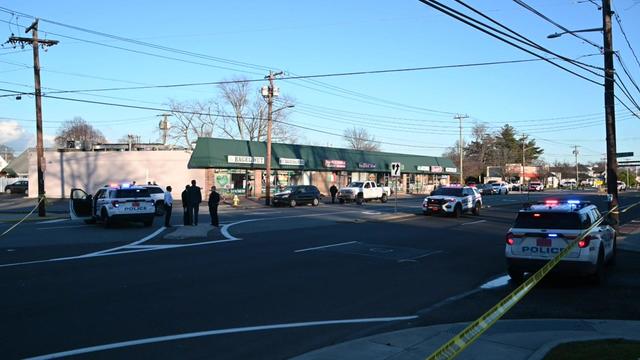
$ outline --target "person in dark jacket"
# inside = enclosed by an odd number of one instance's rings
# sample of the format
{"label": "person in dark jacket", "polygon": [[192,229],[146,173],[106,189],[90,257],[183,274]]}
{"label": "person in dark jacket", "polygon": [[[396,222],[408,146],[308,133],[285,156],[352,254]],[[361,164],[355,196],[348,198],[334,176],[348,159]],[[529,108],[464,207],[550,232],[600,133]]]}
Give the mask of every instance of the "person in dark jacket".
{"label": "person in dark jacket", "polygon": [[211,219],[211,225],[216,226],[214,227],[219,227],[218,208],[220,201],[220,194],[216,191],[216,187],[213,186],[209,195],[208,203],[209,211]]}
{"label": "person in dark jacket", "polygon": [[335,203],[336,196],[338,192],[338,188],[334,185],[336,184],[332,184],[332,185],[329,190],[330,190],[331,197],[332,201],[332,204]]}
{"label": "person in dark jacket", "polygon": [[191,186],[189,190],[189,208],[188,210],[192,221],[192,225],[198,225],[199,206],[202,201],[201,187],[196,186],[196,180],[191,180]]}
{"label": "person in dark jacket", "polygon": [[181,197],[183,209],[183,213],[184,225],[191,225],[191,219],[189,211],[190,207],[189,204],[190,204],[189,197],[190,186],[186,184],[185,190],[181,193]]}

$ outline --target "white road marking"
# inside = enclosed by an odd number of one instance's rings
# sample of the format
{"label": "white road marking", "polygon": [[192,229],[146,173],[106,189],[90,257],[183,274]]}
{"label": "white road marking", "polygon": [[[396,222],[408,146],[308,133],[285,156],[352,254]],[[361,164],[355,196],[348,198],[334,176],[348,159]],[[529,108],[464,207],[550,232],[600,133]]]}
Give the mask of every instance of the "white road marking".
{"label": "white road marking", "polygon": [[504,286],[508,284],[510,279],[511,278],[507,275],[503,275],[480,286],[481,289],[491,289]]}
{"label": "white road marking", "polygon": [[486,222],[488,220],[479,220],[477,221],[470,222],[464,223],[460,224],[462,225],[468,225],[480,223]]}
{"label": "white road marking", "polygon": [[134,246],[140,244],[149,240],[153,238],[159,234],[167,228],[163,226],[158,229],[152,233],[141,239],[126,245],[121,246],[96,252],[84,255],[82,256],[87,257],[92,255],[96,255],[108,252],[116,251],[117,250],[126,248],[129,246]]}
{"label": "white road marking", "polygon": [[440,250],[436,250],[438,251],[433,251],[417,256],[405,259],[398,260],[398,262],[416,261],[418,259],[426,257],[432,255],[442,253],[444,253],[444,251]]}
{"label": "white road marking", "polygon": [[61,222],[71,220],[68,218],[64,218],[63,219],[59,219],[49,220],[36,223],[38,224],[47,224]]}
{"label": "white road marking", "polygon": [[72,228],[89,227],[93,227],[92,225],[88,225],[84,224],[85,225],[73,225],[63,226],[49,227],[45,227],[37,228],[37,230],[50,230],[63,229]]}
{"label": "white road marking", "polygon": [[369,215],[377,215],[382,214],[381,212],[373,211],[364,211],[361,213]]}
{"label": "white road marking", "polygon": [[254,326],[222,329],[203,331],[140,339],[107,344],[76,349],[62,352],[47,354],[29,358],[26,360],[39,360],[59,358],[98,352],[103,351],[156,343],[210,336],[241,333],[271,330],[331,325],[352,324],[380,322],[388,322],[408,320],[412,320],[419,317],[413,316],[385,317],[356,319],[334,320],[305,322],[277,324]]}
{"label": "white road marking", "polygon": [[346,242],[328,245],[316,247],[309,248],[296,250],[295,249],[294,253],[304,252],[314,250],[321,249],[325,248],[338,246],[356,243],[358,241],[349,241],[351,242]]}

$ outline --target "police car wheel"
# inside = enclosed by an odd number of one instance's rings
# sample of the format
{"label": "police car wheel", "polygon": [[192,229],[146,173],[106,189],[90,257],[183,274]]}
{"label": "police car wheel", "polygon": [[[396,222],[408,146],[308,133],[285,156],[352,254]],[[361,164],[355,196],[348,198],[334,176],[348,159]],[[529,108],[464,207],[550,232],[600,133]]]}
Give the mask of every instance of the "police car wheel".
{"label": "police car wheel", "polygon": [[613,240],[613,245],[610,257],[607,264],[608,265],[610,266],[615,265],[616,261],[617,253],[617,237],[614,236]]}
{"label": "police car wheel", "polygon": [[524,281],[524,272],[520,271],[513,270],[509,268],[507,272],[511,279],[513,284],[519,285],[520,284]]}
{"label": "police car wheel", "polygon": [[598,257],[596,265],[596,269],[595,271],[591,276],[591,281],[594,285],[598,285],[604,282],[605,278],[604,269],[604,251],[602,247],[601,247],[598,253]]}
{"label": "police car wheel", "polygon": [[476,202],[473,209],[473,215],[478,216],[480,215],[480,212],[481,206],[479,202]]}
{"label": "police car wheel", "polygon": [[456,205],[453,212],[453,216],[456,218],[459,218],[462,214],[462,210],[460,205]]}
{"label": "police car wheel", "polygon": [[111,227],[112,223],[111,225],[112,222],[109,217],[107,212],[106,209],[102,209],[101,214],[101,219],[103,222],[105,227],[107,228]]}

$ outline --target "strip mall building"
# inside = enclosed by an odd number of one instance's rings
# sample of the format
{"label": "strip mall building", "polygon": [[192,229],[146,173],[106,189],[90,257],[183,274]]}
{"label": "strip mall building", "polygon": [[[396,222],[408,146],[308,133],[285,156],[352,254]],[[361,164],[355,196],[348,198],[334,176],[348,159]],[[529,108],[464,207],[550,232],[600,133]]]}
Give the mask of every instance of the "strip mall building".
{"label": "strip mall building", "polygon": [[[395,187],[389,171],[392,162],[402,163],[401,174],[397,185],[399,192],[414,193],[428,193],[437,184],[449,184],[450,175],[458,171],[450,159],[439,157],[425,156],[314,146],[274,143],[272,147],[272,156],[271,160],[272,174],[271,179],[274,190],[287,185],[316,185],[322,193],[327,194],[330,186],[334,184],[339,187],[354,181],[370,180],[386,185]],[[199,138],[188,164],[188,169],[205,169],[205,185],[207,189],[214,185],[220,189],[236,193],[257,196],[264,194],[266,161],[266,143],[249,141],[212,138]]]}

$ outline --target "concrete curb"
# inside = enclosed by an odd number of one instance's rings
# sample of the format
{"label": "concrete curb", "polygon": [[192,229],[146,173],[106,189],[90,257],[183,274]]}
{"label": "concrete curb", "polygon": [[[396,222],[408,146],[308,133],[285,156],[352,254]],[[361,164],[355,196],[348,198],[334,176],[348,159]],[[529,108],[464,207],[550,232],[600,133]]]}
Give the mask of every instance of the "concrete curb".
{"label": "concrete curb", "polygon": [[548,342],[531,355],[527,360],[543,360],[549,352],[559,345],[575,342],[593,341],[602,340],[615,340],[619,339],[631,341],[640,341],[640,337],[616,336],[600,336],[586,335],[584,336],[570,337],[555,341]]}

